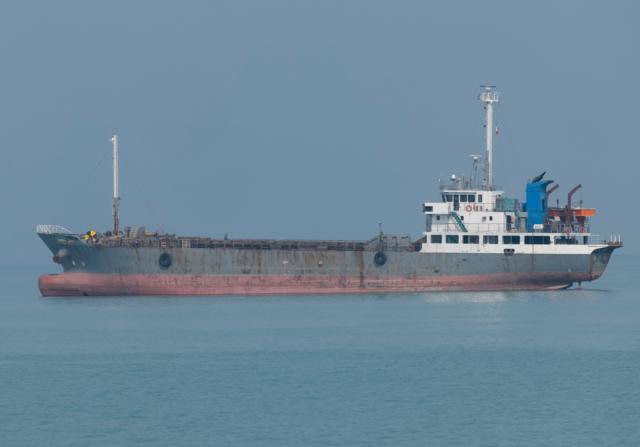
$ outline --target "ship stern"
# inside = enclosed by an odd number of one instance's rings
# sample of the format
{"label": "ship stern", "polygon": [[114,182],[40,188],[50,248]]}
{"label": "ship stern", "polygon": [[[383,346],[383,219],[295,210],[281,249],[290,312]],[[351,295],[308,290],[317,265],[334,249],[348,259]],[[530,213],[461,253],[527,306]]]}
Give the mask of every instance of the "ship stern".
{"label": "ship stern", "polygon": [[605,245],[592,251],[590,257],[590,281],[596,280],[603,275],[610,260],[613,251],[623,246],[622,242],[607,242]]}

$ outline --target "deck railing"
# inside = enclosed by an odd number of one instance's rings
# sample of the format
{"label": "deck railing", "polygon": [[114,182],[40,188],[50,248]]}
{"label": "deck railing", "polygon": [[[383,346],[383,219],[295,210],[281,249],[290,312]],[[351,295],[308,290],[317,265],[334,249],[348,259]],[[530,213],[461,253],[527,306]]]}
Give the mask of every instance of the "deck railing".
{"label": "deck railing", "polygon": [[310,250],[333,251],[374,251],[380,249],[388,251],[417,251],[420,247],[419,242],[414,242],[407,236],[383,236],[382,240],[375,238],[366,241],[360,240],[285,240],[259,239],[216,239],[192,237],[180,237],[173,235],[155,235],[155,236],[135,238],[109,237],[98,238],[97,244],[110,247],[155,248],[169,249],[176,248],[254,249],[267,250]]}
{"label": "deck railing", "polygon": [[[569,226],[565,225],[546,225],[540,230],[530,231],[525,228],[517,228],[512,226],[510,229],[505,228],[505,224],[489,223],[469,223],[462,221],[466,229],[466,232],[473,233],[535,233],[568,234],[577,234],[590,233],[590,225],[573,225]],[[446,223],[432,223],[432,228],[430,231],[434,232],[451,233],[449,232],[457,233],[461,232],[460,226],[453,222]]]}
{"label": "deck railing", "polygon": [[36,232],[39,234],[72,234],[72,232],[66,228],[59,225],[49,224],[40,224],[36,226]]}

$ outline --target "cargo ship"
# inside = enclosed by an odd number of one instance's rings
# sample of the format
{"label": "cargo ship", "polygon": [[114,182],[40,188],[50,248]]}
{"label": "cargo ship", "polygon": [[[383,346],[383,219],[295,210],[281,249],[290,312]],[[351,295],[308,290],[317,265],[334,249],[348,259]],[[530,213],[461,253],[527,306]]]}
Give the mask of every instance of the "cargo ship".
{"label": "cargo ship", "polygon": [[113,228],[104,232],[74,233],[58,225],[37,225],[37,233],[53,254],[53,260],[63,271],[39,277],[39,288],[43,296],[154,295],[240,295],[394,293],[445,291],[554,290],[598,279],[604,272],[613,251],[623,245],[618,235],[601,240],[590,232],[589,219],[595,215],[595,209],[574,204],[572,199],[581,184],[569,190],[565,205],[549,206],[558,187],[542,173],[527,181],[524,201],[509,197],[493,183],[494,108],[500,97],[494,86],[483,86],[479,98],[485,112],[486,155],[473,155],[471,175],[453,176],[446,182],[440,181],[438,200],[421,204],[425,219],[424,233],[417,239],[402,235],[378,234],[366,240],[286,240],[189,237],[148,231],[143,227],[120,227],[119,203],[118,138],[112,135],[113,173]]}

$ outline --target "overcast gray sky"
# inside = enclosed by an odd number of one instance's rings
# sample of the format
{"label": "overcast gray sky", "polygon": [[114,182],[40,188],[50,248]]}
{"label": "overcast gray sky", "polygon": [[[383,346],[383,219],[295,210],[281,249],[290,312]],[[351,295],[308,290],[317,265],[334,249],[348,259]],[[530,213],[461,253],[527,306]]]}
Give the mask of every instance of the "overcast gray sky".
{"label": "overcast gray sky", "polygon": [[0,98],[2,231],[3,263],[48,263],[51,255],[35,235],[37,223],[57,223],[78,231],[109,229],[111,222],[110,132],[120,135],[122,215],[123,225],[140,224],[186,235],[295,238],[370,238],[382,220],[385,230],[419,237],[423,224],[421,201],[437,198],[438,177],[469,172],[469,154],[483,151],[482,107],[476,98],[481,83],[496,83],[503,96],[495,114],[501,130],[495,144],[495,180],[511,196],[523,198],[526,180],[544,170],[559,183],[563,203],[569,188],[582,182],[584,204],[598,208],[594,233],[623,233],[627,252],[636,251],[638,152],[640,92],[640,7],[633,1],[428,2],[424,1],[93,1],[70,2],[3,1],[0,5]]}

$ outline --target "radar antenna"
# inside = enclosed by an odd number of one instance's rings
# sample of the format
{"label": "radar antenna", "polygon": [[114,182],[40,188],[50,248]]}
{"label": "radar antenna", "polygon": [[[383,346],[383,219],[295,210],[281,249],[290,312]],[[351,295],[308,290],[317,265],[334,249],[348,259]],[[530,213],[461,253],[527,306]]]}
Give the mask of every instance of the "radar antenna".
{"label": "radar antenna", "polygon": [[468,155],[472,158],[472,166],[470,178],[470,182],[472,187],[476,187],[477,185],[477,181],[478,165],[481,158],[481,155],[473,154]]}

